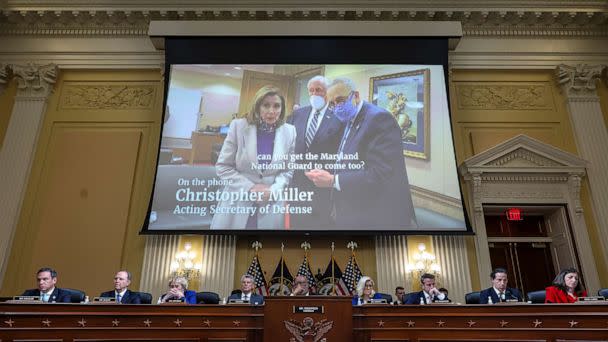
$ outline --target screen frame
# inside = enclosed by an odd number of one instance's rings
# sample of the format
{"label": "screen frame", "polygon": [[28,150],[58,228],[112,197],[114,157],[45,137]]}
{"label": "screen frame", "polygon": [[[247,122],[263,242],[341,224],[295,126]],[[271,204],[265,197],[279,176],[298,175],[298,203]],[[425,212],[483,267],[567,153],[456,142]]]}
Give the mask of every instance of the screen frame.
{"label": "screen frame", "polygon": [[[172,65],[181,64],[326,64],[400,64],[439,65],[443,66],[452,141],[454,142],[454,133],[452,125],[449,82],[448,55],[450,40],[457,37],[451,36],[416,37],[406,36],[303,36],[168,36],[163,39],[165,50],[165,76],[163,108],[166,108]],[[263,229],[248,230],[242,229],[212,230],[149,230],[148,226],[154,195],[157,172],[155,172],[146,218],[139,234],[161,235],[172,234],[187,234],[255,236],[270,234],[284,236],[323,236],[327,235],[358,236],[387,235],[474,235],[463,193],[463,182],[461,176],[457,174],[466,230],[460,230],[321,230],[285,230]],[[376,52],[395,46],[399,47],[387,55],[380,55]],[[162,123],[159,140],[162,138],[163,127]],[[159,142],[157,159],[162,146]],[[322,55],[317,51],[331,51]],[[455,146],[453,142],[453,152],[456,156]],[[163,110],[161,124],[165,114]]]}

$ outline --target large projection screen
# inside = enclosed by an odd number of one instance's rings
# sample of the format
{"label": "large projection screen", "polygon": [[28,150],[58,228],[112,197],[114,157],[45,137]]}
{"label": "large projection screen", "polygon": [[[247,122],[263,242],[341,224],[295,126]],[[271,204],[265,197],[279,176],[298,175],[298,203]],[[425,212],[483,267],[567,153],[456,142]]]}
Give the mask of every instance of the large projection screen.
{"label": "large projection screen", "polygon": [[[419,39],[415,38],[275,37],[230,37],[216,38],[191,37],[187,38],[168,38],[166,42],[167,75],[164,118],[154,190],[144,232],[260,233],[345,232],[357,234],[399,233],[410,234],[432,233],[467,234],[471,231],[464,209],[455,159],[447,87],[447,38]],[[318,95],[319,87],[325,81],[329,86],[327,93]]]}

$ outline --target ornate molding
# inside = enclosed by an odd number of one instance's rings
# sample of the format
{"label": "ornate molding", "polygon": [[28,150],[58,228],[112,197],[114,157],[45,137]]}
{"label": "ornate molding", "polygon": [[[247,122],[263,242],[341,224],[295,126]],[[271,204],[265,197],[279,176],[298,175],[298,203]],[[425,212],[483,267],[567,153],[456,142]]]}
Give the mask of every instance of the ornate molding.
{"label": "ornate molding", "polygon": [[575,207],[574,210],[577,215],[581,215],[583,212],[580,195],[582,180],[582,175],[577,173],[569,175],[569,187],[572,194],[573,194],[574,204]]}
{"label": "ornate molding", "polygon": [[521,183],[525,182],[530,183],[563,183],[568,181],[568,177],[564,176],[552,175],[530,175],[508,174],[501,175],[491,174],[483,174],[481,178],[483,182],[490,183]]}
{"label": "ornate molding", "polygon": [[459,109],[486,110],[515,109],[518,110],[533,110],[550,109],[552,105],[546,101],[548,89],[546,85],[487,85],[483,86],[475,85],[457,85],[457,89]]}
{"label": "ornate molding", "polygon": [[562,64],[556,68],[557,83],[562,86],[569,100],[590,101],[595,101],[598,97],[596,91],[596,82],[606,67],[603,65],[591,65],[581,64],[574,66]]}
{"label": "ornate molding", "polygon": [[608,36],[608,13],[603,4],[593,4],[587,8],[579,7],[531,8],[527,6],[512,7],[508,5],[480,10],[477,3],[455,8],[448,2],[440,4],[429,11],[428,2],[416,5],[412,1],[390,2],[380,2],[371,7],[369,2],[333,3],[295,6],[291,3],[280,1],[274,4],[261,1],[257,4],[250,1],[242,4],[234,3],[218,6],[217,2],[207,5],[199,3],[167,6],[159,3],[147,5],[143,3],[126,9],[124,5],[107,1],[106,7],[113,7],[117,10],[101,9],[93,4],[84,3],[71,8],[33,5],[11,6],[11,10],[4,10],[0,20],[0,34],[15,35],[147,35],[149,21],[154,20],[201,20],[205,21],[230,20],[289,21],[302,20],[325,21],[329,20],[346,21],[461,21],[465,36],[555,36],[586,37]]}
{"label": "ornate molding", "polygon": [[26,65],[12,65],[11,68],[14,75],[17,81],[17,97],[34,98],[45,98],[50,95],[53,89],[53,85],[55,84],[58,71],[57,66],[53,64],[39,65],[30,63]]}
{"label": "ornate molding", "polygon": [[556,167],[565,166],[565,165],[530,151],[522,148],[518,148],[512,152],[485,165],[488,166],[515,166],[512,164],[518,164],[517,166],[523,162],[525,164],[532,164],[533,166],[550,167]]}
{"label": "ornate molding", "polygon": [[9,70],[10,72],[8,65],[1,63],[0,64],[0,95],[1,97],[9,81]]}
{"label": "ornate molding", "polygon": [[142,85],[66,85],[60,99],[59,106],[62,109],[149,109],[153,106],[156,95],[156,89],[153,85],[148,86]]}

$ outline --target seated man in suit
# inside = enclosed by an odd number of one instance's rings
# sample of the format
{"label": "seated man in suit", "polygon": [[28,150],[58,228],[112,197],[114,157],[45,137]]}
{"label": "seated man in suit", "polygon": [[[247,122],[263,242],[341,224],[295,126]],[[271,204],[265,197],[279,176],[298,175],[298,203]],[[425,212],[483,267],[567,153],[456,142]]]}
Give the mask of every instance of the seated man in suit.
{"label": "seated man in suit", "polygon": [[399,305],[404,304],[404,299],[405,292],[404,287],[400,286],[397,286],[395,290],[395,293],[396,299],[393,303],[393,305]]}
{"label": "seated man in suit", "polygon": [[508,300],[512,300],[523,301],[519,290],[515,288],[511,288],[507,287],[508,281],[507,270],[503,268],[496,268],[490,274],[493,286],[480,292],[480,304],[504,302]]}
{"label": "seated man in suit", "polygon": [[244,300],[249,301],[250,304],[255,305],[260,305],[264,304],[264,298],[260,295],[253,292],[255,285],[253,276],[249,275],[250,274],[246,274],[241,277],[241,294],[234,294],[229,297],[227,301],[234,300]]}
{"label": "seated man in suit", "polygon": [[435,276],[431,274],[426,273],[421,276],[422,292],[414,293],[407,298],[405,304],[428,304],[437,301],[442,301],[449,300],[447,296],[443,293],[438,290],[435,286]]}
{"label": "seated man in suit", "polygon": [[67,291],[56,287],[57,279],[57,272],[53,269],[46,267],[39,269],[36,276],[38,285],[38,289],[30,289],[25,291],[21,296],[39,296],[43,302],[53,303],[58,302],[71,303],[71,294]]}
{"label": "seated man in suit", "polygon": [[310,290],[310,286],[306,276],[302,275],[298,275],[294,280],[294,285],[295,285],[292,291],[291,296],[307,296],[311,295]]}
{"label": "seated man in suit", "polygon": [[141,304],[141,299],[138,293],[133,292],[127,289],[130,284],[132,276],[130,272],[122,270],[116,273],[114,280],[114,290],[101,293],[99,297],[112,297],[116,298],[116,303],[125,304]]}

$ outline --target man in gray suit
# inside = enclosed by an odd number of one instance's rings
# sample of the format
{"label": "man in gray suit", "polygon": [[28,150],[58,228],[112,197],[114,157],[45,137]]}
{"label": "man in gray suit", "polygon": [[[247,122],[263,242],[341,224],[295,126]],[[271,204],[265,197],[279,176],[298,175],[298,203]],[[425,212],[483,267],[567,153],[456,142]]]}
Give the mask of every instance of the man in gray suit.
{"label": "man in gray suit", "polygon": [[253,276],[246,274],[241,277],[241,293],[236,293],[231,295],[227,300],[239,300],[248,301],[252,305],[260,305],[264,304],[264,298],[260,295],[253,292],[255,286]]}

